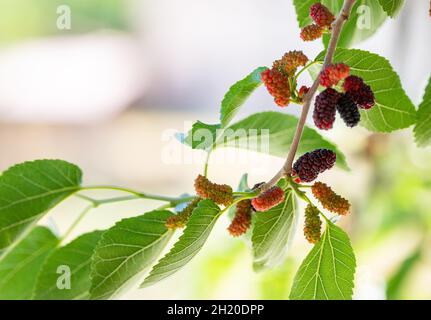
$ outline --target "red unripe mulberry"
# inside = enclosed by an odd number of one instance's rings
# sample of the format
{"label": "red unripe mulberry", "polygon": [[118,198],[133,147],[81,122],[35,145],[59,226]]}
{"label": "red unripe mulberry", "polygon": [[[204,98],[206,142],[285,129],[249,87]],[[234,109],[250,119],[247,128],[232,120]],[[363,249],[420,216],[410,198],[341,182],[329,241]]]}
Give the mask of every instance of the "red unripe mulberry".
{"label": "red unripe mulberry", "polygon": [[256,211],[267,211],[279,204],[284,200],[285,196],[284,190],[277,186],[275,186],[262,193],[257,197],[252,199],[251,203],[253,207]]}
{"label": "red unripe mulberry", "polygon": [[316,243],[320,240],[321,236],[321,228],[322,222],[320,218],[320,212],[317,207],[314,206],[310,204],[306,207],[305,213],[304,234],[304,235],[308,242],[312,243],[312,244]]}
{"label": "red unripe mulberry", "polygon": [[363,79],[359,77],[355,76],[350,76],[345,79],[343,87],[346,93],[348,93],[359,106],[364,109],[370,109],[375,103],[375,97],[371,87],[364,83]]}
{"label": "red unripe mulberry", "polygon": [[313,119],[315,124],[317,128],[324,130],[328,130],[332,128],[335,121],[336,113],[336,109],[338,101],[341,95],[335,89],[329,88],[322,92],[316,97],[315,101],[315,105],[313,113]]}
{"label": "red unripe mulberry", "polygon": [[342,80],[349,76],[350,71],[350,67],[345,64],[341,63],[337,63],[339,64],[332,64],[328,66],[321,72],[320,77],[320,83],[321,85],[329,88],[330,87],[335,86]]}
{"label": "red unripe mulberry", "polygon": [[247,232],[251,225],[252,221],[251,208],[252,210],[251,200],[247,199],[248,200],[243,200],[238,203],[236,207],[235,215],[228,229],[230,234],[235,237],[239,236]]}
{"label": "red unripe mulberry", "polygon": [[268,91],[274,98],[274,100],[278,106],[283,107],[287,106],[289,104],[291,95],[289,81],[289,77],[274,67],[273,69],[268,69],[261,73],[261,77],[262,81],[265,85]]}
{"label": "red unripe mulberry", "polygon": [[311,152],[308,152],[301,156],[295,163],[293,167],[292,175],[297,177],[302,181],[307,182],[311,182],[317,178],[319,174],[325,171],[330,169],[334,166],[336,159],[336,155],[333,151],[326,149],[317,149]]}
{"label": "red unripe mulberry", "polygon": [[317,25],[313,24],[312,24],[305,27],[301,30],[300,36],[303,41],[312,41],[322,37],[323,33],[323,28]]}
{"label": "red unripe mulberry", "polygon": [[350,202],[337,194],[328,186],[324,183],[320,182],[316,182],[312,187],[312,192],[315,198],[319,200],[322,205],[325,209],[338,214],[342,215],[346,215],[350,209]]}
{"label": "red unripe mulberry", "polygon": [[195,180],[195,190],[198,196],[205,199],[210,199],[216,203],[222,205],[226,206],[230,205],[233,201],[233,192],[232,187],[225,184],[221,185],[219,184],[213,183],[203,176],[199,175]]}
{"label": "red unripe mulberry", "polygon": [[316,3],[310,7],[310,15],[313,20],[318,26],[323,27],[330,27],[333,22],[335,19],[334,15],[332,14],[328,8],[320,3]]}

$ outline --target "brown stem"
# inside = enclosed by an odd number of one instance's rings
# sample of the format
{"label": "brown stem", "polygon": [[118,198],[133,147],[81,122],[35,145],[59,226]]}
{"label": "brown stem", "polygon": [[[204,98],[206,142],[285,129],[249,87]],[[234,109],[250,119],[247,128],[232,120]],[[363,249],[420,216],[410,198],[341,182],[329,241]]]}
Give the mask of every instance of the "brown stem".
{"label": "brown stem", "polygon": [[[309,111],[312,100],[319,87],[319,77],[317,77],[307,94],[304,96],[303,107],[293,140],[290,148],[289,153],[283,166],[276,174],[274,177],[261,187],[261,191],[265,191],[277,183],[282,177],[290,174],[291,173],[293,161],[295,157],[302,134]],[[332,30],[329,44],[321,70],[322,70],[332,63],[339,37],[345,22],[348,19],[355,0],[345,0],[341,11],[339,15],[332,25]]]}

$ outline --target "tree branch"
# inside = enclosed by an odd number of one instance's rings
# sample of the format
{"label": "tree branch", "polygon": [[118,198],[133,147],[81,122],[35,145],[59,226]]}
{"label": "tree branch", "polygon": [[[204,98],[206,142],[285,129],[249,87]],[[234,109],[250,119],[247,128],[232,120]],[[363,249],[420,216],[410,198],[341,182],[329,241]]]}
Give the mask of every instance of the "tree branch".
{"label": "tree branch", "polygon": [[[299,144],[313,98],[317,91],[319,86],[319,77],[317,77],[307,94],[304,97],[303,107],[293,140],[290,148],[289,153],[283,166],[276,174],[275,176],[261,187],[261,191],[266,191],[277,183],[282,177],[291,174],[292,166]],[[355,0],[345,0],[341,11],[339,15],[332,25],[332,30],[329,44],[321,71],[325,69],[328,65],[332,63],[339,38],[344,24],[348,19]]]}

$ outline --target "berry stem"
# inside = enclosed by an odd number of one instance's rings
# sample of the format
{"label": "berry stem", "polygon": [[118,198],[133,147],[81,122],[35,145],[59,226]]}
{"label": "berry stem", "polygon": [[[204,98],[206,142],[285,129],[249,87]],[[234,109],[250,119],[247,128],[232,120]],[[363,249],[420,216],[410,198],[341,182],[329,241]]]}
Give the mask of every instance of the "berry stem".
{"label": "berry stem", "polygon": [[[286,160],[282,168],[268,182],[261,186],[260,190],[263,192],[267,190],[277,183],[283,176],[289,176],[291,172],[293,163],[299,144],[313,98],[318,89],[320,80],[320,75],[315,80],[312,86],[303,99],[303,106],[300,118],[298,122],[295,134]],[[344,24],[348,19],[352,8],[356,0],[344,0],[344,2],[342,10],[332,25],[332,29],[331,38],[329,44],[321,70],[323,70],[332,63],[339,38]]]}

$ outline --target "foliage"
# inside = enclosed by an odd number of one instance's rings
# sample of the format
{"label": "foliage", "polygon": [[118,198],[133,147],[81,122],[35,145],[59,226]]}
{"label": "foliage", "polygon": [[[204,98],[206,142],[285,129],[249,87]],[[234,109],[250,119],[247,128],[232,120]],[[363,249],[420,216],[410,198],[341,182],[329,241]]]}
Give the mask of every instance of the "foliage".
{"label": "foliage", "polygon": [[[129,287],[141,283],[143,289],[169,277],[187,265],[204,246],[220,216],[227,212],[231,215],[237,203],[257,197],[275,185],[279,188],[279,204],[264,212],[253,212],[251,231],[240,237],[252,246],[253,267],[256,271],[286,264],[286,255],[296,231],[300,213],[297,206],[298,199],[315,208],[320,229],[320,215],[326,222],[326,229],[303,261],[294,279],[290,295],[290,299],[352,299],[356,260],[348,234],[333,223],[339,219],[320,211],[306,193],[310,186],[301,184],[291,166],[295,156],[317,149],[328,149],[337,155],[337,166],[347,170],[347,161],[341,150],[317,131],[305,124],[312,99],[318,88],[320,71],[331,63],[339,62],[348,65],[350,74],[361,78],[375,98],[375,105],[369,110],[361,109],[361,124],[371,132],[389,132],[415,126],[414,133],[418,145],[425,146],[431,142],[430,119],[431,79],[418,112],[403,88],[398,75],[386,59],[374,53],[348,48],[353,44],[372,36],[389,16],[393,18],[398,14],[404,2],[400,0],[343,0],[321,0],[338,17],[331,28],[327,27],[324,43],[327,48],[299,71],[295,68],[282,84],[290,90],[291,101],[302,106],[302,116],[298,118],[283,112],[267,111],[256,113],[231,123],[247,100],[262,84],[261,75],[268,67],[259,67],[231,87],[222,100],[220,110],[220,123],[212,124],[196,121],[189,133],[177,135],[180,141],[193,149],[205,150],[209,155],[203,171],[206,178],[209,158],[213,150],[224,147],[239,148],[287,158],[285,164],[275,176],[266,183],[250,188],[245,174],[241,180],[237,191],[229,195],[234,201],[221,208],[208,198],[199,201],[181,234],[165,255],[161,257],[175,232],[180,232],[166,225],[166,220],[176,215],[175,211],[195,199],[195,195],[175,197],[148,194],[127,188],[107,186],[82,186],[82,172],[77,166],[61,160],[40,160],[18,164],[3,172],[0,178],[0,299],[113,299]],[[83,234],[65,245],[64,241],[83,216],[93,208],[107,204],[138,198],[164,201],[163,207],[137,216],[121,220],[109,229]],[[50,210],[72,195],[91,203],[61,239],[54,235],[48,228],[36,225]],[[420,256],[415,252],[401,266],[390,282],[388,297],[396,297],[403,280]],[[317,1],[294,1],[299,27],[312,23],[309,13],[309,7]],[[129,196],[98,200],[87,196],[85,190],[109,189],[129,193]],[[298,77],[305,69],[314,75],[316,86],[298,89]],[[364,13],[367,9],[371,12],[372,28],[358,28]],[[292,275],[273,271],[273,278],[291,282]],[[338,48],[328,38],[339,36]],[[66,285],[68,280],[72,283],[70,290],[63,290],[61,285]],[[281,282],[278,289],[284,296],[286,287]],[[271,68],[281,68],[278,72],[284,72],[280,63]],[[266,290],[265,296],[271,297],[270,291]]]}

